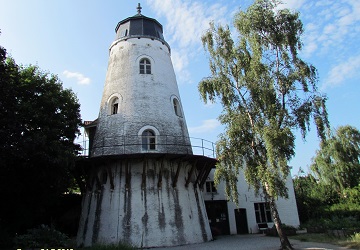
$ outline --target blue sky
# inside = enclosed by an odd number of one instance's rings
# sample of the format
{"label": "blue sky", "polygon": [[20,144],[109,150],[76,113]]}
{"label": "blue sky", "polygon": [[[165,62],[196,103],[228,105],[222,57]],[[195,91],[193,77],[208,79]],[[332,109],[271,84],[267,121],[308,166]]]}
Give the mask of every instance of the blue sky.
{"label": "blue sky", "polygon": [[[90,0],[63,0],[59,1],[39,0],[0,0],[1,11],[0,20],[0,45],[4,46],[19,64],[36,64],[44,70],[58,75],[63,82],[64,88],[71,88],[77,95],[81,104],[81,113],[83,120],[93,120],[97,118],[107,66],[109,46],[115,37],[115,27],[120,20],[136,14],[136,8],[138,1],[143,6],[142,14],[156,19],[164,26],[164,36],[172,49],[172,58],[190,136],[207,139],[215,142],[223,129],[217,120],[222,108],[217,104],[206,105],[201,102],[197,88],[199,81],[209,75],[207,56],[202,47],[200,38],[212,20],[218,23],[231,25],[234,13],[240,9],[245,10],[252,1],[233,1],[207,0],[199,1],[177,0],[139,0],[135,1],[115,0],[100,1]],[[300,54],[303,59],[317,67],[319,74],[319,87],[328,97],[328,111],[332,128],[347,124],[360,128],[359,116],[360,70],[360,0],[284,0],[284,6],[301,12],[300,17],[303,22],[305,31],[302,39],[304,44],[303,49]],[[304,142],[298,134],[296,142],[296,155],[290,163],[293,167],[292,174],[296,175],[300,166],[306,171],[318,146],[318,139],[313,128]]]}

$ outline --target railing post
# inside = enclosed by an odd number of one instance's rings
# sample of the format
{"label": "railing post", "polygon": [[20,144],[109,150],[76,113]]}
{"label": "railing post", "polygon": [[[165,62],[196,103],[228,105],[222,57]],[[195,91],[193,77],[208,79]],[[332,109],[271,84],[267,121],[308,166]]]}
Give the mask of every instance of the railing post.
{"label": "railing post", "polygon": [[103,137],[102,140],[102,155],[104,155],[104,151],[105,141],[105,137]]}
{"label": "railing post", "polygon": [[204,151],[204,141],[205,140],[201,139],[202,144],[202,148],[203,156],[205,156]]}
{"label": "railing post", "polygon": [[214,143],[212,142],[213,156],[213,158],[215,158],[215,154]]}

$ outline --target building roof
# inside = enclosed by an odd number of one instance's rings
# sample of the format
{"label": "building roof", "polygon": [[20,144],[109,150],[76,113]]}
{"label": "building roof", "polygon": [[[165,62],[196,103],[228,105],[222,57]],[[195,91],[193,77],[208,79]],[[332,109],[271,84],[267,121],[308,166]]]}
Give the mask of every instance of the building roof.
{"label": "building roof", "polygon": [[115,29],[116,35],[116,40],[125,38],[130,37],[143,37],[154,38],[161,41],[165,42],[163,35],[163,28],[161,24],[156,20],[152,18],[147,17],[141,14],[141,8],[140,3],[137,8],[139,13],[131,17],[126,18],[118,23]]}

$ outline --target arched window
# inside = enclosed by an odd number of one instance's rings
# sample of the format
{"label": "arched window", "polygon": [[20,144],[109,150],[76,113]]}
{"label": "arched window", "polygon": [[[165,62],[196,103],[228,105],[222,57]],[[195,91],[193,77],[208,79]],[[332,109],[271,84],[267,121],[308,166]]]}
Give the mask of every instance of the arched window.
{"label": "arched window", "polygon": [[152,130],[146,129],[142,134],[142,149],[145,150],[155,150],[156,148],[156,138],[155,134]]}
{"label": "arched window", "polygon": [[144,58],[140,60],[140,74],[151,74],[151,65],[150,60],[149,60],[145,58]]}
{"label": "arched window", "polygon": [[116,114],[118,113],[119,103],[119,97],[118,99],[117,97],[113,99],[111,103],[111,114],[114,115],[112,114]]}
{"label": "arched window", "polygon": [[173,98],[173,105],[175,113],[177,116],[181,116],[181,110],[179,101],[175,98]]}

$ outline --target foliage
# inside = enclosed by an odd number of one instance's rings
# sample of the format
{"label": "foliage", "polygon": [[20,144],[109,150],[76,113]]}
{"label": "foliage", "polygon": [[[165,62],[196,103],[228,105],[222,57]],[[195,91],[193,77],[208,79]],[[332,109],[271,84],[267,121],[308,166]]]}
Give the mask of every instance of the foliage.
{"label": "foliage", "polygon": [[[282,224],[282,229],[287,236],[297,235],[296,234],[296,228],[292,226],[284,224]],[[278,236],[277,230],[275,226],[275,224],[272,228],[268,228],[266,232],[266,235],[269,236]]]}
{"label": "foliage", "polygon": [[41,225],[40,227],[28,230],[27,234],[20,235],[15,238],[14,243],[17,248],[64,248],[68,246],[70,239],[64,234],[54,229],[44,225]]}
{"label": "foliage", "polygon": [[305,137],[311,116],[315,119],[319,136],[324,137],[324,129],[328,124],[324,97],[317,93],[317,78],[316,69],[312,66],[307,64],[298,57],[297,52],[301,47],[302,24],[298,17],[299,13],[291,13],[288,9],[275,11],[276,1],[258,0],[245,12],[240,11],[236,16],[234,23],[240,39],[236,45],[232,39],[229,27],[216,26],[212,23],[210,28],[202,38],[204,46],[210,55],[211,76],[202,80],[199,85],[199,90],[204,101],[214,101],[218,98],[224,108],[220,121],[226,125],[226,132],[222,134],[217,144],[217,153],[220,163],[217,167],[217,180],[222,179],[229,185],[232,191],[228,188],[228,195],[237,202],[237,193],[233,191],[236,186],[236,178],[239,167],[246,166],[245,173],[247,181],[258,191],[262,187],[266,187],[268,195],[273,197],[286,196],[285,180],[289,173],[288,161],[294,154],[294,136],[292,129],[299,128]]}
{"label": "foliage", "polygon": [[320,181],[330,186],[340,194],[342,194],[347,189],[354,188],[360,184],[360,132],[354,127],[348,125],[346,126],[341,126],[325,141],[320,144],[320,150],[318,150],[311,166],[312,171]]}
{"label": "foliage", "polygon": [[355,233],[357,234],[352,235],[348,241],[348,244],[346,244],[350,247],[358,247],[356,248],[360,249],[360,233]]}
{"label": "foliage", "polygon": [[13,58],[8,58],[5,49],[0,46],[0,92],[2,96],[0,100],[0,149],[0,195],[4,201],[0,207],[0,223],[7,226],[12,233],[21,233],[26,229],[42,223],[50,223],[51,217],[51,208],[56,207],[59,196],[68,190],[69,184],[74,166],[74,160],[80,147],[74,144],[74,139],[79,133],[78,128],[81,124],[80,113],[80,106],[74,93],[68,89],[63,89],[62,84],[58,77],[42,71],[38,66],[18,66]]}
{"label": "foliage", "polygon": [[325,139],[325,129],[329,126],[325,104],[326,98],[317,91],[317,69],[299,58],[298,52],[301,48],[302,23],[299,19],[299,13],[294,13],[287,9],[276,10],[277,0],[258,0],[245,11],[241,11],[235,16],[234,24],[238,37],[238,41],[234,41],[229,27],[217,26],[211,22],[210,28],[202,37],[203,46],[209,53],[211,76],[204,79],[199,83],[199,89],[202,99],[206,102],[212,102],[219,101],[223,107],[223,112],[220,118],[221,123],[225,125],[226,131],[221,135],[216,148],[219,162],[215,174],[215,182],[226,181],[226,195],[238,204],[237,178],[240,168],[244,167],[246,181],[254,188],[257,193],[262,191],[269,200],[275,223],[279,231],[281,222],[276,209],[275,199],[280,196],[287,197],[286,179],[289,175],[288,161],[295,155],[294,130],[299,128],[304,138],[310,126],[310,121],[314,119],[319,138]]}
{"label": "foliage", "polygon": [[310,174],[305,176],[297,176],[293,179],[295,195],[297,204],[300,222],[304,223],[312,218],[318,218],[323,216],[324,211],[325,207],[339,202],[339,197],[337,193],[332,189],[322,183],[318,183],[314,177]]}
{"label": "foliage", "polygon": [[355,234],[351,236],[348,238],[340,238],[334,237],[324,233],[309,233],[307,234],[303,234],[299,235],[291,236],[291,239],[299,240],[305,242],[314,242],[329,243],[337,245],[345,246],[352,249],[360,249],[360,243],[359,234]]}
{"label": "foliage", "polygon": [[344,189],[342,195],[343,193],[343,200],[349,203],[356,204],[360,206],[360,184],[357,186],[352,188],[348,188]]}

